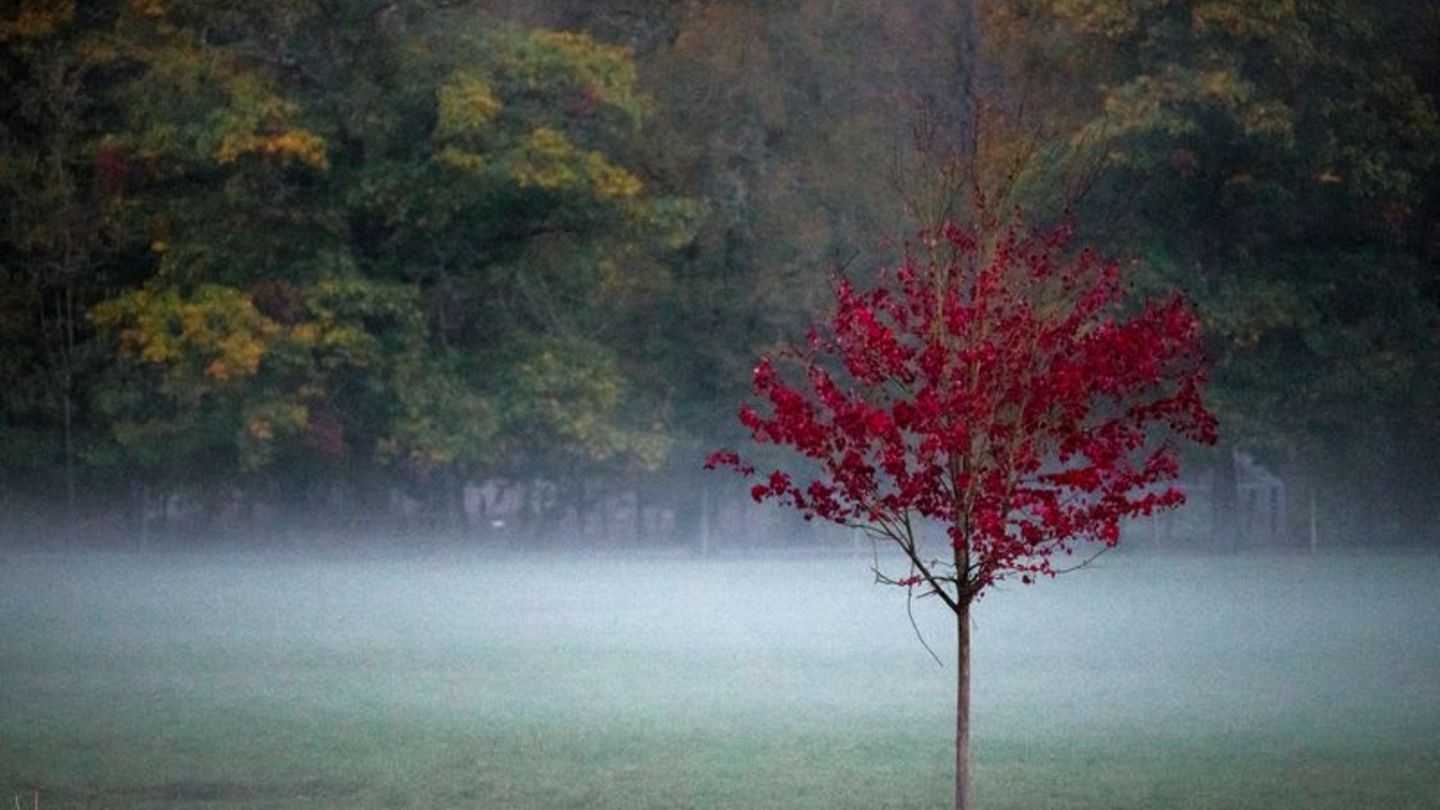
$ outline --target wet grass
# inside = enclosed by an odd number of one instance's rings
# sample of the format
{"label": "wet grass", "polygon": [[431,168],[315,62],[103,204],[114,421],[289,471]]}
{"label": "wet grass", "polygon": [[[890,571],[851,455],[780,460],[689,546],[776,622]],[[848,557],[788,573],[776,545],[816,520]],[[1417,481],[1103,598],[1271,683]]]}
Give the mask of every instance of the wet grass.
{"label": "wet grass", "polygon": [[[870,586],[863,559],[648,560],[427,558],[316,560],[276,557],[11,557],[0,571],[0,803],[40,793],[42,808],[481,807],[487,808],[942,807],[950,794],[951,668],[939,669],[916,642],[897,594]],[[1440,805],[1440,560],[1430,555],[1202,558],[1120,557],[1059,582],[997,593],[976,614],[976,798],[986,808],[1428,808]],[[946,618],[929,608],[919,613],[922,631],[945,657]]]}

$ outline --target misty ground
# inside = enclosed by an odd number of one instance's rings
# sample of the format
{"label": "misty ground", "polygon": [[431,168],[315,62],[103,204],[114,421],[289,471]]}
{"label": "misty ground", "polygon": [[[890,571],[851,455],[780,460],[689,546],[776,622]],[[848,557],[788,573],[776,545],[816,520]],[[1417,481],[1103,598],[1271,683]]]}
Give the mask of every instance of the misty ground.
{"label": "misty ground", "polygon": [[[953,671],[949,617],[928,601],[914,606],[924,634],[947,664],[941,670],[914,638],[901,593],[870,584],[868,556],[779,555],[726,558],[557,556],[538,558],[362,553],[347,558],[286,555],[4,555],[0,560],[0,807],[40,790],[42,807],[275,807],[943,807],[950,793]],[[974,633],[976,794],[985,808],[1296,808],[1433,807],[1440,792],[1440,555],[1398,552],[1380,555],[1107,556],[1090,569],[1034,587],[1010,586],[981,603]]]}

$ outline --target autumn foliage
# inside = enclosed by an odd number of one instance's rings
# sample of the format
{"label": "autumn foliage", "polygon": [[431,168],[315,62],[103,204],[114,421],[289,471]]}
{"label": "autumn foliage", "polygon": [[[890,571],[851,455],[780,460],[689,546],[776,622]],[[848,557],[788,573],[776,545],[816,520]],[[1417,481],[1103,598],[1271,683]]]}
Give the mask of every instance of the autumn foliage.
{"label": "autumn foliage", "polygon": [[[757,480],[750,492],[756,501],[774,500],[825,520],[865,528],[896,541],[912,561],[909,575],[889,582],[927,588],[954,608],[1010,575],[1027,581],[1062,570],[1056,557],[1071,554],[1081,543],[1116,544],[1122,520],[1178,505],[1176,439],[1213,442],[1217,425],[1200,397],[1205,379],[1197,319],[1178,296],[1126,312],[1120,266],[1087,250],[1071,253],[1072,229],[1069,224],[1043,233],[1001,226],[988,241],[959,225],[921,234],[926,259],[911,260],[867,290],[839,279],[834,315],[825,331],[811,331],[807,344],[762,358],[754,372],[754,391],[763,404],[743,406],[739,418],[756,442],[794,449],[809,463],[762,474],[735,452],[714,453],[706,466],[732,468]],[[916,539],[927,520],[944,528],[954,552],[952,561],[927,560]]]}

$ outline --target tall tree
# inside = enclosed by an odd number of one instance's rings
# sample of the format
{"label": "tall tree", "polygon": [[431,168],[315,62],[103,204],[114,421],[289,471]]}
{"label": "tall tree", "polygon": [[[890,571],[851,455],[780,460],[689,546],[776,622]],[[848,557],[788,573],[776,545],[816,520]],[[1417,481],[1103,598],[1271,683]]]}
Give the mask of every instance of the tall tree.
{"label": "tall tree", "polygon": [[[576,418],[651,448],[660,406],[622,382],[649,362],[612,305],[644,307],[671,254],[688,242],[693,210],[646,177],[631,145],[649,108],[629,52],[578,34],[523,28],[447,3],[242,8],[226,2],[157,2],[99,4],[79,14],[70,3],[40,4],[4,21],[5,69],[26,92],[5,112],[6,273],[28,274],[5,325],[30,334],[41,317],[54,338],[26,346],[54,356],[46,389],[23,380],[40,408],[71,417],[77,347],[93,323],[103,330],[95,376],[84,386],[100,435],[85,460],[110,470],[142,469],[153,486],[176,486],[216,501],[288,498],[321,505],[379,482],[413,483],[415,493],[443,492],[435,506],[455,514],[464,483],[543,452],[523,419],[501,413],[522,370],[556,357],[582,374],[603,373],[619,400],[583,400],[599,409]],[[78,457],[66,427],[63,456],[68,467]],[[32,365],[7,351],[15,373]],[[26,421],[18,400],[6,420]],[[36,418],[41,435],[60,435]]]}
{"label": "tall tree", "polygon": [[5,334],[0,380],[8,391],[0,413],[7,440],[0,450],[0,497],[25,487],[34,498],[52,499],[58,492],[66,525],[74,529],[81,486],[95,483],[85,469],[96,431],[87,416],[91,383],[103,362],[104,351],[93,341],[85,310],[127,271],[106,260],[127,241],[118,223],[123,206],[123,167],[103,133],[112,120],[113,52],[97,33],[114,17],[110,4],[78,4],[69,0],[29,0],[0,13],[0,78],[8,88],[0,108],[0,272],[6,291],[0,310],[0,328]]}
{"label": "tall tree", "polygon": [[[1089,231],[1109,245],[1143,255],[1150,288],[1182,287],[1192,295],[1217,351],[1215,401],[1231,427],[1229,439],[1287,470],[1296,484],[1322,477],[1356,497],[1325,499],[1333,504],[1383,500],[1389,514],[1413,513],[1424,496],[1395,477],[1437,457],[1432,433],[1403,412],[1426,403],[1437,310],[1433,287],[1426,280],[1422,218],[1440,154],[1440,123],[1433,100],[1386,42],[1380,7],[1356,0],[1320,0],[1298,3],[1185,2],[1181,3],[1043,2],[1007,4],[991,29],[1009,55],[1007,71],[1034,96],[1049,101],[1037,110],[1111,159],[1110,170],[1091,196]],[[1221,457],[1220,515],[1234,517],[1233,470],[1226,446]],[[1236,543],[1239,526],[1221,521],[1226,544]],[[1395,442],[1397,429],[1416,441]],[[1360,493],[1384,480],[1379,492]]]}

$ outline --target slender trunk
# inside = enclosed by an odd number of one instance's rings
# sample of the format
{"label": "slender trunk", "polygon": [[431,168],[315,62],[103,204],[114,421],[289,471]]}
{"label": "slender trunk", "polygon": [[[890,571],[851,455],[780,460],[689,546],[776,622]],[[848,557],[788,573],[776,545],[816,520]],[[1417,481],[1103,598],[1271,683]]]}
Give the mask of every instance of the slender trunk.
{"label": "slender trunk", "polygon": [[1212,495],[1212,525],[1216,543],[1220,549],[1230,552],[1236,552],[1242,544],[1238,517],[1239,503],[1237,473],[1233,450],[1227,446],[1220,451],[1214,472]]}
{"label": "slender trunk", "polygon": [[65,507],[64,518],[67,540],[72,540],[76,522],[76,479],[73,428],[73,406],[72,393],[73,385],[67,356],[63,379],[62,403],[63,407],[62,421],[63,467],[65,494]]}
{"label": "slender trunk", "polygon": [[1311,553],[1317,552],[1319,542],[1318,529],[1316,485],[1312,482],[1310,487],[1309,496],[1309,545]]}
{"label": "slender trunk", "polygon": [[[74,412],[73,395],[74,391],[73,372],[74,333],[73,326],[73,287],[67,280],[55,300],[55,324],[59,347],[56,358],[59,365],[59,396],[61,407],[61,442],[64,497],[63,526],[67,541],[72,538],[76,521],[76,478],[74,440],[73,434]],[[70,264],[67,247],[67,256],[62,261],[62,272],[67,272]]]}
{"label": "slender trunk", "polygon": [[0,462],[0,548],[2,548],[11,537],[9,531],[12,525],[12,517],[14,513],[12,506],[12,494],[10,490],[9,481],[4,465]]}
{"label": "slender trunk", "polygon": [[468,538],[470,529],[465,499],[465,491],[467,476],[453,463],[448,469],[446,477],[448,500],[447,508],[449,513],[451,534],[453,539],[459,542],[463,542]]}
{"label": "slender trunk", "polygon": [[608,545],[614,545],[616,538],[613,536],[611,524],[611,510],[612,506],[611,499],[614,495],[608,495],[600,499],[598,516],[599,520],[599,530],[602,542]]}
{"label": "slender trunk", "polygon": [[710,549],[711,519],[711,495],[708,487],[700,489],[700,524],[699,529],[700,555],[708,558]]}
{"label": "slender trunk", "polygon": [[968,600],[961,602],[956,614],[957,622],[957,672],[955,762],[955,810],[968,810],[971,806],[970,768],[970,605]]}
{"label": "slender trunk", "polygon": [[74,437],[74,361],[76,345],[76,323],[74,293],[74,284],[67,279],[65,290],[66,309],[65,326],[65,432],[67,511],[72,525],[75,518],[76,504],[76,457]]}
{"label": "slender trunk", "polygon": [[953,38],[956,102],[954,113],[958,126],[956,147],[963,159],[971,159],[977,148],[980,83],[980,68],[979,51],[981,18],[978,0],[957,0],[954,7]]}
{"label": "slender trunk", "polygon": [[139,538],[140,550],[144,552],[149,550],[150,540],[149,509],[150,495],[148,483],[141,483],[138,488],[139,524]]}
{"label": "slender trunk", "polygon": [[541,539],[541,528],[540,523],[541,505],[540,480],[536,478],[529,478],[522,486],[524,487],[522,511],[526,521],[525,532],[532,545],[537,545]]}
{"label": "slender trunk", "polygon": [[576,478],[573,490],[576,533],[574,543],[583,545],[586,539],[587,517],[587,503],[586,480],[583,474]]}
{"label": "slender trunk", "polygon": [[243,517],[248,534],[255,542],[262,539],[262,530],[260,514],[260,501],[263,494],[259,484],[252,482],[246,492]]}
{"label": "slender trunk", "polygon": [[635,493],[634,530],[636,543],[643,543],[646,536],[645,513],[645,505],[644,494],[642,486],[637,483]]}

